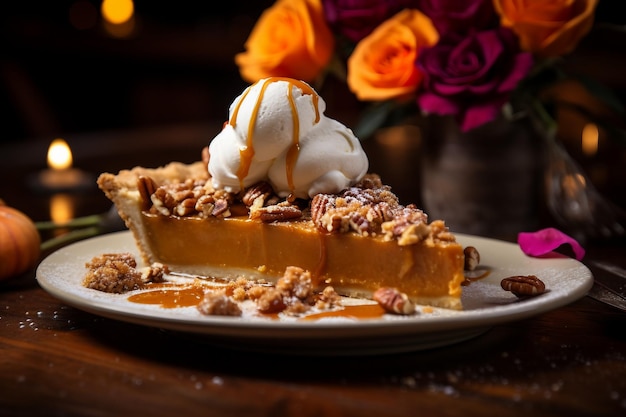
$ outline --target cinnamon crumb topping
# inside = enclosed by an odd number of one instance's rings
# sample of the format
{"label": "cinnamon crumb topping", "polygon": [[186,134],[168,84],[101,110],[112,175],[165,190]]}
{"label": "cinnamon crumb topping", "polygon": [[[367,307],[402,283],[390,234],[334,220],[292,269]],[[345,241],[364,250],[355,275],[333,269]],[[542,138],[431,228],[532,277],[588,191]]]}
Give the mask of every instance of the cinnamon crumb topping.
{"label": "cinnamon crumb topping", "polygon": [[209,290],[205,292],[204,298],[197,306],[198,310],[203,314],[208,315],[231,316],[241,316],[242,312],[237,302],[222,292]]}
{"label": "cinnamon crumb topping", "polygon": [[144,284],[151,282],[162,282],[164,274],[168,272],[167,266],[159,263],[155,263],[150,266],[138,269],[136,261],[133,255],[129,253],[109,253],[97,256],[85,264],[87,271],[83,281],[85,287],[109,293],[122,293],[143,288]]}

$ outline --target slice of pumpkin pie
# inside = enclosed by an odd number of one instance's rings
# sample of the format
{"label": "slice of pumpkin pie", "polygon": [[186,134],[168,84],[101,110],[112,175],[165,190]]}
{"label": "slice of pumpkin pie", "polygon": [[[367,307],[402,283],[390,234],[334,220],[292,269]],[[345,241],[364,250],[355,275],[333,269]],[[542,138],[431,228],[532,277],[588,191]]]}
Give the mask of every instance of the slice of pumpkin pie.
{"label": "slice of pumpkin pie", "polygon": [[164,263],[173,272],[202,276],[236,279],[242,277],[276,282],[288,267],[295,266],[310,272],[316,288],[331,286],[341,295],[371,298],[380,287],[394,287],[416,303],[460,310],[464,260],[463,249],[441,219],[429,222],[426,214],[414,205],[403,205],[376,174],[366,174],[368,162],[358,140],[348,128],[324,115],[325,103],[310,86],[300,81],[283,78],[269,78],[248,87],[231,105],[229,119],[222,130],[203,151],[203,160],[190,164],[174,163],[155,169],[138,167],[115,174],[105,173],[98,178],[99,186],[114,203],[133,235],[145,264]]}

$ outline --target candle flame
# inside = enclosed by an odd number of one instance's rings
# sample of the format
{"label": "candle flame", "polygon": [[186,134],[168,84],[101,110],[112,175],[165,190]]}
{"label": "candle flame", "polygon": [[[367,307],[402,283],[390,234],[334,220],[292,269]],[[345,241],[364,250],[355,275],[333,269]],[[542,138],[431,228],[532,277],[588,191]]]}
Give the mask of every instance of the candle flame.
{"label": "candle flame", "polygon": [[60,170],[67,169],[71,167],[73,162],[73,159],[70,147],[65,140],[58,138],[53,140],[48,150],[47,158],[48,166],[53,169]]}
{"label": "candle flame", "polygon": [[581,144],[583,153],[588,156],[592,156],[596,155],[598,151],[599,133],[597,125],[593,123],[589,123],[584,126],[582,133],[582,142]]}

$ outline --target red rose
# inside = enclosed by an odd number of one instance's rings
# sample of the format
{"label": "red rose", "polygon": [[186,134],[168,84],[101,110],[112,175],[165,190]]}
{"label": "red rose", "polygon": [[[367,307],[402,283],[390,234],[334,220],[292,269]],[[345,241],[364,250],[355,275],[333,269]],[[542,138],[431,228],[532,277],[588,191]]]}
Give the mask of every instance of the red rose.
{"label": "red rose", "polygon": [[495,12],[493,5],[492,0],[420,0],[419,5],[419,9],[432,20],[437,30],[442,36],[450,32],[464,33],[473,30],[481,30],[491,28],[498,26],[498,17]]}
{"label": "red rose", "polygon": [[418,104],[427,113],[456,115],[462,130],[466,131],[496,118],[502,107],[518,84],[528,73],[533,63],[532,54],[519,51],[518,41],[514,34],[508,29],[501,28],[469,34],[462,38],[450,36],[441,39],[439,43],[431,48],[423,50],[418,59],[418,64],[424,75],[422,88],[417,97]]}

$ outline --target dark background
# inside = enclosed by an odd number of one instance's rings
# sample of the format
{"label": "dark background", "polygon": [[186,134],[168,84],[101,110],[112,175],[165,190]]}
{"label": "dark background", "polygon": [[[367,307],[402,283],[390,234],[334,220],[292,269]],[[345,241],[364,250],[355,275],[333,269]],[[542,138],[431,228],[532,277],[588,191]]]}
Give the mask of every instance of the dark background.
{"label": "dark background", "polygon": [[1,141],[19,141],[27,138],[64,133],[206,121],[210,117],[226,117],[227,107],[233,99],[245,86],[239,75],[233,59],[235,53],[243,50],[243,44],[261,11],[274,2],[269,0],[219,2],[219,12],[215,2],[180,1],[176,2],[135,1],[135,32],[126,38],[116,38],[107,33],[99,11],[100,0],[4,2],[0,13],[2,46],[0,65],[0,112],[3,123]]}
{"label": "dark background", "polygon": [[[130,128],[205,121],[209,118],[225,117],[228,104],[246,85],[241,79],[232,57],[240,51],[255,21],[264,9],[273,4],[273,0],[237,0],[218,2],[179,1],[175,2],[135,1],[135,30],[130,37],[117,38],[108,34],[99,12],[100,0],[31,0],[27,1],[4,2],[0,14],[1,29],[0,76],[0,112],[3,123],[0,141],[4,142],[71,132],[85,132],[105,129]],[[577,55],[570,60],[580,69],[600,76],[607,85],[623,97],[626,84],[623,76],[625,39],[601,33],[588,36]],[[617,12],[618,1],[600,1],[596,16],[597,22],[620,23],[622,14]]]}
{"label": "dark background", "polygon": [[[229,104],[248,84],[241,79],[234,61],[235,54],[242,51],[246,39],[262,11],[273,4],[273,0],[236,0],[220,2],[194,1],[163,2],[144,0],[135,2],[135,29],[127,38],[110,35],[99,11],[101,0],[32,0],[28,1],[4,2],[0,14],[0,153],[0,160],[11,160],[10,151],[31,147],[42,154],[53,137],[72,138],[71,145],[78,155],[84,155],[86,147],[96,149],[99,135],[120,135],[109,143],[128,143],[123,132],[151,129],[162,133],[161,141],[178,141],[166,137],[170,127],[208,125],[193,132],[187,145],[195,150],[208,142],[226,118]],[[596,12],[596,26],[565,61],[569,70],[598,80],[625,104],[626,94],[626,40],[623,13],[617,0],[601,0]],[[569,151],[586,170],[598,188],[620,206],[626,206],[626,146],[603,132],[599,153],[592,156],[583,155],[580,146],[581,129],[588,120],[569,110],[559,111],[560,125],[559,135]],[[370,159],[376,154],[381,164],[371,167],[389,180],[400,194],[413,197],[417,170],[412,149],[391,149],[387,145],[367,144]],[[326,113],[352,127],[361,106],[341,82],[331,79],[320,92],[329,105]],[[556,93],[586,108],[596,116],[624,125],[624,116],[612,114],[575,88],[565,86]],[[36,154],[35,158],[41,166],[45,157]],[[396,168],[404,164],[408,169]]]}

